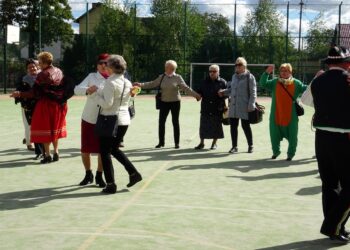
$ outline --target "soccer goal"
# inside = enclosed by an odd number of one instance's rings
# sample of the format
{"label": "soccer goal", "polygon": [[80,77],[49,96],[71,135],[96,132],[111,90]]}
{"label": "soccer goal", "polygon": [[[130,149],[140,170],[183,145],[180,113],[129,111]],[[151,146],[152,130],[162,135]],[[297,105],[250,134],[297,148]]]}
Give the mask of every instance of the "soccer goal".
{"label": "soccer goal", "polygon": [[[228,82],[230,82],[233,74],[234,72],[234,68],[235,64],[233,63],[191,63],[190,66],[190,87],[196,89],[204,79],[208,76],[209,66],[213,64],[215,64],[219,65],[220,69],[220,76],[226,80]],[[261,74],[266,70],[264,69],[268,66],[274,66],[274,70],[276,65],[272,64],[248,64],[247,68],[255,77],[257,81],[259,81]],[[274,74],[276,72],[273,72],[273,76]]]}

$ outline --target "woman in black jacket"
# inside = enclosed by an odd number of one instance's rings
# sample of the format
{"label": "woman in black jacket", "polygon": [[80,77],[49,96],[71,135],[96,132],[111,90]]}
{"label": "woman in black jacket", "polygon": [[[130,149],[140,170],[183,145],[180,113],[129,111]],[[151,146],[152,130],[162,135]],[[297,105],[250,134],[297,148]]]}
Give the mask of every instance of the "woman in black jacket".
{"label": "woman in black jacket", "polygon": [[201,104],[200,129],[200,144],[194,149],[203,149],[205,145],[204,144],[204,139],[213,139],[211,147],[213,150],[217,148],[217,140],[225,137],[224,136],[222,125],[222,118],[224,110],[225,104],[225,97],[219,97],[217,93],[219,90],[226,89],[227,85],[225,80],[219,77],[219,65],[211,65],[209,68],[209,77],[203,81],[200,87],[197,92],[201,95],[202,99]]}

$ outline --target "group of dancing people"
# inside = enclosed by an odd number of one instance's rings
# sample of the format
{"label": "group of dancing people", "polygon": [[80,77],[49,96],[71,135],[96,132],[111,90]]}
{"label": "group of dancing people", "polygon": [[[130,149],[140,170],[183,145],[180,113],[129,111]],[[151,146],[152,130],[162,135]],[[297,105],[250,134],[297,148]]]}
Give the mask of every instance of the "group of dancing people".
{"label": "group of dancing people", "polygon": [[[249,113],[256,109],[257,85],[268,90],[273,94],[269,122],[270,139],[272,147],[272,159],[276,159],[281,154],[280,143],[285,138],[288,142],[287,161],[291,161],[295,155],[298,141],[298,98],[303,94],[302,99],[306,105],[314,106],[313,124],[316,129],[316,156],[322,184],[322,196],[324,216],[321,232],[336,241],[346,244],[349,240],[349,232],[344,228],[350,213],[350,117],[348,109],[348,103],[350,99],[350,52],[344,47],[332,46],[324,63],[328,66],[328,70],[319,72],[308,86],[293,77],[293,69],[291,64],[285,63],[280,66],[278,77],[270,78],[275,68],[271,66],[267,67],[258,84],[253,74],[249,72],[247,61],[242,57],[236,58],[235,71],[229,84],[220,76],[220,67],[214,64],[210,66],[208,76],[196,90],[191,89],[176,71],[177,65],[174,60],[165,61],[165,72],[152,81],[142,83],[136,82],[132,84],[125,76],[127,65],[122,55],[100,54],[97,61],[97,71],[88,75],[74,90],[75,95],[87,96],[81,123],[81,147],[82,161],[85,168],[85,176],[79,185],[86,185],[93,182],[94,177],[91,168],[91,154],[98,154],[98,161],[95,181],[98,186],[105,188],[101,192],[108,193],[116,193],[117,189],[111,155],[124,166],[129,175],[129,182],[127,186],[131,187],[142,180],[142,176],[125,154],[121,150],[123,139],[131,120],[128,108],[130,99],[135,94],[134,89],[157,89],[162,94],[159,109],[158,143],[155,147],[159,149],[165,146],[165,124],[170,111],[174,130],[174,143],[176,149],[180,148],[180,128],[179,119],[181,104],[180,90],[201,102],[200,125],[199,129],[200,143],[195,147],[196,151],[205,148],[205,139],[212,139],[210,150],[217,149],[217,140],[224,137],[222,122],[224,110],[229,110],[230,128],[232,146],[228,153],[238,153],[238,126],[240,121],[247,140],[248,153],[253,153],[253,134],[248,117]],[[40,163],[48,163],[59,160],[58,140],[67,136],[65,117],[67,110],[67,102],[61,98],[63,89],[58,87],[64,83],[62,71],[52,65],[52,54],[43,51],[38,57],[40,71],[35,75],[32,67],[37,67],[35,61],[26,64],[32,88],[28,91],[16,91],[10,96],[21,99],[34,99],[31,118],[31,134],[30,141],[43,145],[43,157]],[[98,137],[94,132],[98,114],[109,115],[118,115],[118,129],[116,136]],[[54,147],[54,154],[51,158],[50,149],[51,142]],[[102,178],[103,171],[107,184]]]}

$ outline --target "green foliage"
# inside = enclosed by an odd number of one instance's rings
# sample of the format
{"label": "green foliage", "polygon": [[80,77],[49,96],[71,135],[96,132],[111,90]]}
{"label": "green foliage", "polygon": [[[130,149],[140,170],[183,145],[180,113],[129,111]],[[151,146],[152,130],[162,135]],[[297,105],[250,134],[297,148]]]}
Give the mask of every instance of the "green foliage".
{"label": "green foliage", "polygon": [[324,14],[321,12],[315,19],[310,22],[310,27],[308,31],[306,40],[307,42],[306,52],[310,60],[320,60],[318,59],[323,58],[326,56],[333,38],[334,34],[334,30],[326,27],[326,24],[324,20]]}
{"label": "green foliage", "polygon": [[[243,56],[245,56],[250,63],[280,63],[284,60],[285,52],[285,34],[282,28],[282,19],[275,6],[272,0],[261,0],[253,12],[248,13],[244,26],[242,28],[241,32],[244,39],[242,45]],[[287,48],[292,50],[292,44],[290,41]]]}
{"label": "green foliage", "polygon": [[[2,0],[0,7],[0,12],[2,15],[1,22],[9,24],[17,23],[21,26],[22,31],[28,33],[29,55],[33,56],[36,48],[38,48],[39,12],[39,0]],[[70,7],[67,0],[44,0],[42,3],[42,44],[50,45],[52,42],[60,40],[63,42],[67,42],[71,41],[73,33],[71,26],[68,22],[73,19]]]}

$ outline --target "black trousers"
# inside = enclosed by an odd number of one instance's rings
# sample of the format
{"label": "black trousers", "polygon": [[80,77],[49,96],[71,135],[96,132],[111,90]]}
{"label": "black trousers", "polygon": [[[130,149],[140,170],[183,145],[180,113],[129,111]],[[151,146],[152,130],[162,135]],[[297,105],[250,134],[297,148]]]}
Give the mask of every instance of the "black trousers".
{"label": "black trousers", "polygon": [[[231,134],[232,148],[237,147],[238,135],[238,131],[239,119],[237,118],[230,118],[230,130]],[[252,132],[249,121],[247,120],[241,119],[241,124],[247,140],[247,142],[249,146],[253,146],[253,141]]]}
{"label": "black trousers", "polygon": [[315,143],[316,155],[318,163],[318,167],[322,183],[322,197],[324,220],[321,229],[321,233],[328,235],[338,235],[340,230],[344,229],[346,223],[349,216],[350,208],[350,141],[348,134],[331,132],[321,130],[317,130]]}
{"label": "black trousers", "polygon": [[172,121],[174,133],[174,141],[176,145],[179,144],[180,138],[180,131],[179,118],[180,110],[181,104],[180,106],[180,101],[175,101],[177,102],[162,102],[161,105],[159,115],[159,129],[158,133],[159,137],[159,143],[164,145],[165,141],[165,124],[168,115],[170,111],[172,116]]}
{"label": "black trousers", "polygon": [[123,138],[129,126],[118,126],[117,135],[116,137],[100,137],[100,152],[105,178],[107,183],[115,183],[114,170],[112,162],[111,155],[121,163],[124,167],[128,173],[130,175],[138,171],[137,170],[124,153],[118,147],[122,138]]}
{"label": "black trousers", "polygon": [[43,144],[39,143],[34,143],[35,151],[34,151],[36,155],[40,155],[44,154],[44,149]]}

